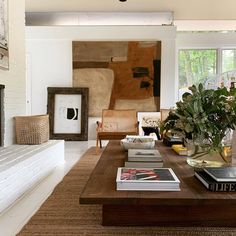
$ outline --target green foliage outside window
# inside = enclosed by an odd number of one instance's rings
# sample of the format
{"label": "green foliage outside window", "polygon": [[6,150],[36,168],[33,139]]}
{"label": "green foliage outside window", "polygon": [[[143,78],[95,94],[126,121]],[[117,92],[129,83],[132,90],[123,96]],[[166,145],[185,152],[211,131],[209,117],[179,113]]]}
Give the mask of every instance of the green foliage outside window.
{"label": "green foliage outside window", "polygon": [[207,77],[215,75],[217,70],[216,68],[217,64],[217,50],[213,49],[200,49],[202,50],[196,49],[187,49],[185,50],[180,50],[179,53],[179,88],[186,88],[193,85],[197,85],[201,83],[205,83]]}

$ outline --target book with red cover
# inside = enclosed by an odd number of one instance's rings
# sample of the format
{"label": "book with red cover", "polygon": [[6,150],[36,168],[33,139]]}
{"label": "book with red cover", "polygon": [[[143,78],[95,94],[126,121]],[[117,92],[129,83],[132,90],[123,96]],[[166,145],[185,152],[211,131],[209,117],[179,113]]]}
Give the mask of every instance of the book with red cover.
{"label": "book with red cover", "polygon": [[179,185],[180,183],[179,179],[177,177],[171,168],[130,168],[120,167],[118,169],[116,181],[117,185],[117,190],[128,190],[145,191],[143,190],[152,191],[179,191],[180,189]]}

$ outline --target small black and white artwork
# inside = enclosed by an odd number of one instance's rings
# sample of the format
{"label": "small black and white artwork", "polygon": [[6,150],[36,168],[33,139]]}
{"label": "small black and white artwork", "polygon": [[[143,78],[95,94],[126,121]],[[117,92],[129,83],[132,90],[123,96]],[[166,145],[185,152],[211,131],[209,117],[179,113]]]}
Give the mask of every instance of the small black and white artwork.
{"label": "small black and white artwork", "polygon": [[81,107],[82,95],[78,94],[65,95],[61,94],[57,94],[55,97],[55,101],[54,122],[54,133],[71,133],[69,134],[76,133],[81,133]]}
{"label": "small black and white artwork", "polygon": [[8,0],[0,0],[0,68],[5,70],[9,69],[9,59],[8,40]]}
{"label": "small black and white artwork", "polygon": [[160,112],[138,112],[139,129],[140,135],[150,135],[150,133],[154,133],[157,139],[160,139],[159,130],[161,121],[160,120]]}
{"label": "small black and white artwork", "polygon": [[78,120],[78,113],[79,109],[77,108],[67,108],[67,119],[70,120]]}

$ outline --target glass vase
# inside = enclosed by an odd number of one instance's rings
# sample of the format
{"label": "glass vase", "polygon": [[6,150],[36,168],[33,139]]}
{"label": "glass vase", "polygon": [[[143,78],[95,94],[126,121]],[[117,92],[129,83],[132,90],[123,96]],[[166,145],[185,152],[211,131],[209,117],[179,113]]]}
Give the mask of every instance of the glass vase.
{"label": "glass vase", "polygon": [[223,139],[221,145],[222,143],[222,147],[221,151],[212,151],[210,147],[206,145],[205,147],[200,146],[198,141],[193,140],[189,139],[185,140],[185,145],[187,148],[187,163],[191,166],[195,168],[200,169],[207,167],[215,167],[230,166],[232,162],[232,136],[233,132],[230,130],[231,131],[227,131],[227,133]]}

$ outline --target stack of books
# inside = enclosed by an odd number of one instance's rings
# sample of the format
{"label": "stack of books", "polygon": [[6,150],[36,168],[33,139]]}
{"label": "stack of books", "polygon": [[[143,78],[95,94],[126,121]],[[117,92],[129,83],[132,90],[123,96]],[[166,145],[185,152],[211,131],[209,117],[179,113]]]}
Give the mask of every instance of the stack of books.
{"label": "stack of books", "polygon": [[224,167],[212,168],[208,167],[210,168],[204,168],[203,170],[195,171],[195,177],[203,183],[203,184],[208,190],[213,191],[224,191],[229,192],[236,191],[236,167]]}
{"label": "stack of books", "polygon": [[163,165],[163,161],[161,155],[158,150],[154,149],[128,149],[128,161],[125,161],[125,167],[151,167],[162,167]]}
{"label": "stack of books", "polygon": [[117,186],[117,190],[143,191],[179,191],[180,189],[180,182],[179,180],[171,168],[130,168],[120,167],[118,169],[116,182]]}
{"label": "stack of books", "polygon": [[183,138],[179,137],[180,136],[167,134],[163,137],[163,142],[166,146],[170,146],[170,147],[175,144],[183,144]]}

